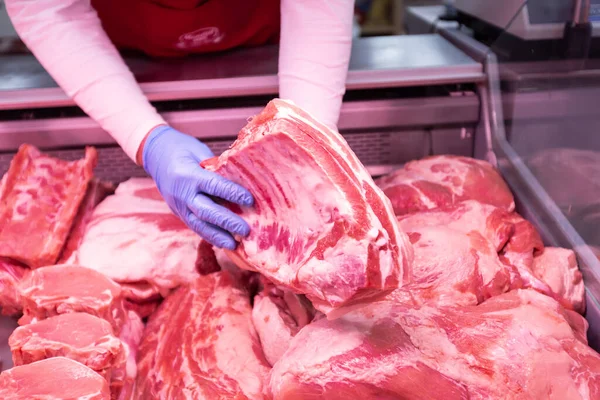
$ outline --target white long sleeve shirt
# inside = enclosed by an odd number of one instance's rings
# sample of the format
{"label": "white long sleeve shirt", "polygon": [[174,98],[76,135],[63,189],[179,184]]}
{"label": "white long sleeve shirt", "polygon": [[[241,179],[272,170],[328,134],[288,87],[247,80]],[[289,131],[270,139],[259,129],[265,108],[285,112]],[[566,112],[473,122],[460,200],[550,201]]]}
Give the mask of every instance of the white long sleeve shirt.
{"label": "white long sleeve shirt", "polygon": [[[5,0],[7,9],[17,33],[56,82],[80,107],[117,141],[134,162],[141,143],[149,131],[165,122],[145,97],[132,74],[102,28],[101,23],[89,0]],[[328,125],[336,126],[344,92],[351,45],[354,0],[281,0],[281,34],[279,68],[280,97],[291,100]]]}

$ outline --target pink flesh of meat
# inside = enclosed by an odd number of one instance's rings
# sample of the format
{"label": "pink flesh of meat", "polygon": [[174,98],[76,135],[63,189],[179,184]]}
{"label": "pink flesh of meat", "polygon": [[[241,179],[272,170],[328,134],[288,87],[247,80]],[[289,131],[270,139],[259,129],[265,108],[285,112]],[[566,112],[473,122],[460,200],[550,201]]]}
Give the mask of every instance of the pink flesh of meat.
{"label": "pink flesh of meat", "polygon": [[181,287],[168,297],[151,317],[139,350],[136,392],[139,399],[159,398],[169,399],[263,399],[263,381],[268,373],[269,367],[263,355],[259,340],[252,325],[248,294],[231,277],[226,271],[200,277],[192,284]]}
{"label": "pink flesh of meat", "polygon": [[568,308],[583,314],[585,310],[585,290],[582,275],[578,267],[575,253],[571,250],[553,247],[546,247],[541,254],[534,257],[533,262],[533,274],[538,278],[548,284],[553,293],[557,296],[562,305]]}
{"label": "pink flesh of meat", "polygon": [[111,368],[124,360],[123,348],[119,339],[114,336],[111,325],[106,321],[85,313],[71,313],[56,316],[17,328],[8,340],[13,356],[14,365],[22,365],[52,357],[63,356],[79,362],[100,373]]}
{"label": "pink flesh of meat", "polygon": [[165,296],[171,289],[183,283],[191,281],[197,277],[196,262],[200,238],[177,217],[171,211],[160,195],[152,180],[148,178],[134,178],[119,185],[114,195],[108,197],[95,208],[78,251],[78,262],[82,265],[100,272],[118,282],[129,283],[146,282]]}
{"label": "pink flesh of meat", "polygon": [[117,284],[98,272],[81,266],[62,265],[41,268],[31,272],[19,285],[19,290],[23,305],[23,317],[18,321],[22,325],[56,315],[74,312],[83,312],[94,315],[110,322],[116,334],[120,332],[125,318],[121,290]]}
{"label": "pink flesh of meat", "polygon": [[571,318],[583,318],[567,311],[550,298],[530,290],[517,290],[490,299],[478,306],[454,307],[411,307],[391,301],[378,302],[333,321],[322,319],[307,326],[294,337],[289,349],[271,372],[269,390],[274,400],[371,398],[384,399],[443,399],[596,399],[600,394],[600,356],[580,340],[570,323]]}
{"label": "pink flesh of meat", "polygon": [[[478,232],[492,242],[498,250],[510,276],[510,288],[531,288],[554,298],[566,307],[582,313],[584,309],[584,290],[582,278],[578,268],[574,253],[565,249],[550,250],[544,257],[545,250],[541,239],[533,225],[514,212],[510,213],[502,209],[473,201],[464,201],[453,206],[445,207],[399,216],[400,227],[406,232],[416,231],[427,226],[444,226],[465,233]],[[416,271],[415,276],[421,276]],[[450,255],[451,251],[446,252]]]}
{"label": "pink flesh of meat", "polygon": [[465,157],[446,155],[440,155],[409,162],[402,168],[375,181],[378,185],[391,200],[395,214],[400,215],[440,207],[452,205],[465,200],[475,200],[481,203],[488,204],[510,211],[514,210],[515,206],[513,197],[508,187],[498,172],[488,162]]}
{"label": "pink flesh of meat", "polygon": [[16,315],[20,313],[22,309],[22,307],[18,291],[18,283],[22,280],[29,271],[28,269],[11,261],[0,259],[0,303],[1,313],[4,315]]}
{"label": "pink flesh of meat", "polygon": [[284,354],[293,336],[313,319],[313,312],[302,299],[289,290],[278,288],[267,283],[258,295],[254,297],[254,303],[252,311],[252,320],[259,337],[267,361],[272,365]]}
{"label": "pink flesh of meat", "polygon": [[473,231],[478,232],[492,243],[495,247],[496,251],[500,251],[514,233],[514,225],[512,222],[510,213],[503,209],[471,200],[467,200],[450,206],[403,215],[398,217],[400,226],[405,232],[409,232],[413,229],[428,226],[443,226],[466,233]]}
{"label": "pink flesh of meat", "polygon": [[307,296],[319,310],[334,318],[334,310],[342,306],[367,302],[395,288],[409,277],[412,252],[406,236],[399,230],[390,204],[339,134],[325,127],[291,104],[275,99],[239,133],[238,141],[218,158],[202,163],[206,168],[248,188],[255,198],[255,205],[250,208],[233,208],[251,225],[251,233],[228,256],[242,268],[259,272],[277,284]]}
{"label": "pink flesh of meat", "polygon": [[511,216],[511,221],[514,225],[514,232],[510,239],[504,247],[501,252],[508,262],[519,270],[522,275],[526,275],[531,274],[531,267],[532,269],[534,255],[542,251],[544,247],[541,237],[533,225],[515,212]]}
{"label": "pink flesh of meat", "polygon": [[93,178],[89,185],[85,196],[80,206],[67,240],[57,264],[77,264],[77,251],[82,241],[88,223],[90,222],[94,208],[107,196],[115,191],[112,184],[106,183]]}
{"label": "pink flesh of meat", "polygon": [[58,399],[81,400],[110,400],[110,392],[106,380],[89,368],[75,361],[61,357],[55,357],[23,366],[15,367],[2,373],[0,377],[0,397],[4,400]]}
{"label": "pink flesh of meat", "polygon": [[10,258],[34,268],[52,264],[56,262],[65,243],[80,204],[84,198],[88,184],[92,177],[92,171],[96,164],[97,156],[95,149],[87,147],[84,159],[72,162],[62,161],[43,154],[31,145],[22,145],[13,160],[4,180],[2,193],[0,195],[0,257]]}
{"label": "pink flesh of meat", "polygon": [[492,296],[500,294],[509,289],[509,276],[506,266],[501,263],[492,245],[475,230],[467,234],[446,227],[431,227],[414,228],[408,233],[413,243],[415,255],[413,266],[413,281],[397,291],[403,292],[402,296],[408,295],[418,302],[433,302],[437,304],[454,305],[475,305]]}
{"label": "pink flesh of meat", "polygon": [[118,393],[118,400],[127,400],[133,398],[135,387],[135,383],[137,376],[137,366],[136,362],[139,348],[144,331],[144,325],[141,319],[136,312],[129,311],[119,337],[125,349],[126,360],[121,369],[114,372],[115,378],[111,389],[113,393]]}

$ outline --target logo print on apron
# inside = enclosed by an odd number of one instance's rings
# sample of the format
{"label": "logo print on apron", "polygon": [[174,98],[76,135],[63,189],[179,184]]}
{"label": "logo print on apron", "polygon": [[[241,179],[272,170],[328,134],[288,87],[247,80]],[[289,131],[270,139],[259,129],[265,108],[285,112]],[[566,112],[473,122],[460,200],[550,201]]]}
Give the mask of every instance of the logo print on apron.
{"label": "logo print on apron", "polygon": [[191,49],[207,45],[220,43],[224,38],[225,35],[216,27],[204,27],[206,28],[201,28],[194,31],[183,34],[178,38],[178,42],[176,43],[176,47],[182,49]]}

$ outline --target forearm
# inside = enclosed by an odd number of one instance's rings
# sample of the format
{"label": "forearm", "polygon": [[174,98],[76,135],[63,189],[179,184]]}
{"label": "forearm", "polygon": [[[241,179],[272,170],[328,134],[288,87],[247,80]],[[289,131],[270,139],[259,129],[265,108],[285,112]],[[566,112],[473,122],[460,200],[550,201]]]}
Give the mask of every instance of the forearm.
{"label": "forearm", "polygon": [[281,0],[281,39],[279,65],[279,75],[280,97],[292,100],[324,123],[333,127],[337,125],[344,93],[352,42],[352,26],[354,6],[354,0]]}
{"label": "forearm", "polygon": [[139,147],[147,133],[154,127],[165,123],[143,94],[136,81],[102,28],[99,18],[88,0],[6,0],[7,9],[16,30],[25,43],[48,72],[68,95],[92,118],[118,142],[131,159],[136,160]]}

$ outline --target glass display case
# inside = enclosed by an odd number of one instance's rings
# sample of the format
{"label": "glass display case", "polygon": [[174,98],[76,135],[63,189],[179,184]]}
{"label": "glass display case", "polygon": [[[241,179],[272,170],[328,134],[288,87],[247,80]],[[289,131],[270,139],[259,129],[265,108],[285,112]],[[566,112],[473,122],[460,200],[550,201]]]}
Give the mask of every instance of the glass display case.
{"label": "glass display case", "polygon": [[[552,16],[551,22],[546,21],[547,32],[561,31],[560,35],[550,34],[543,36],[532,15],[541,5],[536,0],[521,3],[516,13],[501,31],[486,29],[484,22],[474,26],[478,42],[487,45],[484,61],[488,83],[481,93],[483,110],[487,120],[483,125],[485,143],[480,143],[479,152],[490,160],[496,162],[519,199],[519,211],[537,226],[547,244],[571,248],[577,252],[586,287],[590,343],[597,349],[600,344],[600,208],[600,114],[598,105],[600,97],[600,27],[597,16],[600,2],[588,1],[558,2],[556,7],[546,7],[543,11]],[[537,34],[532,36],[526,29],[536,30]]]}

